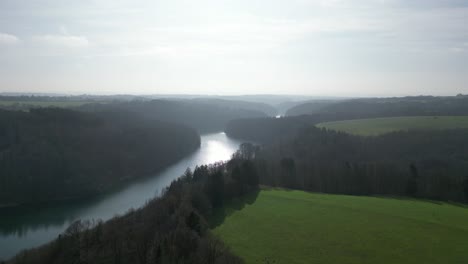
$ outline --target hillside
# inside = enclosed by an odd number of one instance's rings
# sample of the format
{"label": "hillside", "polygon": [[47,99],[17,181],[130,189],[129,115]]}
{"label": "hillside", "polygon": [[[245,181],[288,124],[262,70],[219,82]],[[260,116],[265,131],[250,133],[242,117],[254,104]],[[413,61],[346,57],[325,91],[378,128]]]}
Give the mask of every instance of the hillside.
{"label": "hillside", "polygon": [[[260,177],[260,183],[269,186],[279,186],[316,192],[361,195],[397,195],[448,201],[468,202],[468,164],[467,159],[468,129],[413,131],[403,131],[390,133],[375,137],[363,137],[335,131],[322,129],[309,125],[297,130],[295,134],[289,131],[290,136],[285,138],[281,137],[263,143],[262,147],[255,155],[255,161]],[[275,134],[266,127],[248,134],[260,139],[265,132],[264,138],[268,138]],[[281,128],[287,129],[288,125]]]}
{"label": "hillside", "polygon": [[253,202],[239,207],[233,202],[225,208],[227,216],[222,223],[213,230],[227,245],[247,263],[318,263],[401,263],[468,263],[466,251],[468,247],[468,209],[464,207],[413,200],[392,199],[318,194],[297,191],[275,190],[262,190]]}
{"label": "hillside", "polygon": [[459,95],[461,96],[443,97],[422,96],[408,97],[382,98],[364,98],[341,101],[325,105],[321,105],[313,103],[308,103],[294,107],[287,112],[287,116],[298,115],[310,115],[314,116],[316,120],[320,122],[381,117],[412,116],[425,116],[444,115],[448,116],[455,115],[468,115],[468,96]]}
{"label": "hillside", "polygon": [[292,106],[288,109],[287,110],[285,114],[287,116],[298,116],[308,114],[308,115],[320,112],[323,109],[331,104],[339,102],[338,100],[309,100],[311,101],[304,102]]}
{"label": "hillside", "polygon": [[180,125],[157,121],[149,122],[127,112],[103,113],[86,113],[62,109],[46,108],[42,109],[34,109],[29,112],[0,111],[0,205],[8,205],[74,198],[99,193],[132,178],[148,175],[162,169],[197,149],[200,143],[200,137],[193,129]]}
{"label": "hillside", "polygon": [[196,99],[194,100],[167,100],[157,99],[159,100],[144,101],[118,102],[109,104],[92,104],[81,106],[80,109],[89,112],[113,112],[124,111],[133,113],[144,119],[151,121],[162,121],[182,124],[193,128],[202,133],[222,131],[228,122],[235,119],[246,118],[267,117],[266,113],[255,110],[246,109],[238,105],[235,107],[231,104],[225,105],[221,102],[216,100],[211,100],[205,101]]}
{"label": "hillside", "polygon": [[397,131],[418,130],[442,130],[447,129],[468,128],[468,116],[427,116],[425,117],[396,117],[386,118],[364,119],[328,122],[317,124],[317,127],[344,132],[356,135],[369,136],[374,136]]}

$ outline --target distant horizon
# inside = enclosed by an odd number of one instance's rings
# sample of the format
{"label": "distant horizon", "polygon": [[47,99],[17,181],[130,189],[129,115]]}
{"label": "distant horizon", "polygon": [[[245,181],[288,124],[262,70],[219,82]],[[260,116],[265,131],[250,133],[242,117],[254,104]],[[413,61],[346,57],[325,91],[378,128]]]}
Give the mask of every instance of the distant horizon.
{"label": "distant horizon", "polygon": [[412,94],[390,95],[372,95],[350,96],[343,95],[343,96],[328,95],[296,94],[254,94],[256,93],[248,94],[225,94],[181,93],[85,93],[66,93],[44,92],[10,92],[0,92],[0,96],[34,96],[57,97],[102,96],[120,96],[163,97],[165,96],[170,97],[270,97],[294,97],[301,98],[299,97],[320,98],[340,98],[344,99],[361,98],[370,98],[415,97],[449,97],[461,95],[468,95],[463,93],[451,94]]}

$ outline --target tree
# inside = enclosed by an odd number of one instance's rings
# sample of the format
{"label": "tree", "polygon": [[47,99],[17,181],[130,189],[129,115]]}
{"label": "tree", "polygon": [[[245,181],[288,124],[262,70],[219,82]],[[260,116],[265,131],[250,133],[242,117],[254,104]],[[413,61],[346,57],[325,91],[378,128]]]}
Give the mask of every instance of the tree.
{"label": "tree", "polygon": [[282,181],[285,187],[290,188],[294,188],[296,184],[296,171],[295,160],[291,158],[283,158],[281,161],[281,175]]}
{"label": "tree", "polygon": [[249,160],[247,160],[242,163],[242,172],[244,173],[246,180],[247,185],[251,188],[257,188],[259,184],[259,176],[253,162]]}
{"label": "tree", "polygon": [[468,175],[466,176],[465,177],[463,184],[463,191],[465,196],[465,200],[468,201]]}
{"label": "tree", "polygon": [[233,191],[236,195],[245,193],[244,192],[244,183],[243,174],[241,169],[239,165],[237,165],[232,169],[231,174],[231,178],[236,182],[233,184],[235,189]]}
{"label": "tree", "polygon": [[259,147],[254,145],[250,143],[242,143],[239,148],[233,155],[233,159],[251,160],[255,158],[257,153],[259,149]]}
{"label": "tree", "polygon": [[415,165],[412,163],[410,166],[410,176],[408,180],[407,185],[406,191],[407,195],[414,197],[417,194],[418,190],[418,177],[419,179],[418,171]]}
{"label": "tree", "polygon": [[202,179],[206,179],[208,176],[209,175],[208,166],[204,165],[200,166],[196,166],[194,171],[193,174],[193,179],[196,181],[200,181]]}
{"label": "tree", "polygon": [[182,178],[186,179],[187,180],[191,180],[193,176],[193,173],[191,169],[189,168],[187,168],[182,176]]}
{"label": "tree", "polygon": [[188,227],[192,230],[193,230],[198,233],[197,234],[201,235],[202,231],[202,225],[200,217],[196,212],[192,211],[186,219],[186,223]]}
{"label": "tree", "polygon": [[224,203],[224,180],[223,173],[219,170],[218,170],[213,173],[209,175],[207,184],[206,185],[206,190],[207,196],[208,196],[213,207],[221,207]]}

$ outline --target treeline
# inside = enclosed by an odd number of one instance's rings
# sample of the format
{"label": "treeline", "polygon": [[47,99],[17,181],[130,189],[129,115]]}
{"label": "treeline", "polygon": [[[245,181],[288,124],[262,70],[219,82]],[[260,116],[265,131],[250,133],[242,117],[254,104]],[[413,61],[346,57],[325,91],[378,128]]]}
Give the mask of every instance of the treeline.
{"label": "treeline", "polygon": [[313,127],[300,129],[298,135],[289,140],[279,141],[264,146],[261,150],[257,152],[255,162],[261,184],[318,192],[358,195],[377,195],[406,196],[419,198],[461,202],[468,202],[468,130],[396,132],[377,137],[360,137]]}
{"label": "treeline", "polygon": [[0,111],[0,205],[7,205],[73,198],[99,193],[129,179],[154,173],[182,158],[199,147],[200,138],[196,131],[185,126],[158,121],[149,122],[131,113],[123,111],[115,112],[87,113],[55,108],[44,108],[42,109],[33,109],[28,112],[14,111]]}
{"label": "treeline", "polygon": [[320,122],[367,118],[405,116],[468,115],[468,96],[460,95],[459,96],[445,97],[422,96],[410,97],[386,98],[366,98],[349,100],[332,103],[327,103],[311,102],[297,106],[287,111],[287,116],[310,115],[314,122]]}
{"label": "treeline", "polygon": [[257,104],[253,104],[249,107],[244,105],[251,104],[246,102],[241,104],[233,102],[229,103],[217,100],[202,99],[188,100],[160,100],[144,101],[118,102],[107,104],[91,104],[80,107],[80,110],[94,112],[108,112],[125,111],[135,113],[143,118],[151,121],[155,120],[178,123],[194,128],[201,133],[222,131],[229,121],[236,119],[244,118],[267,117],[266,113],[254,109],[260,108]]}
{"label": "treeline", "polygon": [[209,232],[209,222],[217,210],[222,207],[225,200],[237,198],[258,189],[258,177],[253,162],[247,158],[252,158],[252,148],[247,147],[237,153],[232,160],[227,163],[221,163],[197,167],[193,172],[187,170],[185,174],[169,186],[161,197],[151,200],[141,209],[133,210],[122,216],[116,217],[105,223],[98,221],[78,221],[72,224],[65,232],[52,242],[39,248],[26,251],[19,254],[7,263],[13,264],[34,263],[40,264],[67,263],[116,263],[120,264],[133,263],[145,264],[154,263],[169,263],[218,264],[242,263],[242,260],[230,253],[224,244]]}

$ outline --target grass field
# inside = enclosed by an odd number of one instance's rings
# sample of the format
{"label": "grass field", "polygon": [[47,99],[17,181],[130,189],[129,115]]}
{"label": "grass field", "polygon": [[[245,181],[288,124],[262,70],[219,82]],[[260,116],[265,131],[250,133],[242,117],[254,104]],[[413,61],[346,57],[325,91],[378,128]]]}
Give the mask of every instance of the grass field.
{"label": "grass field", "polygon": [[380,198],[316,194],[297,191],[273,190],[262,190],[255,201],[240,208],[234,203],[225,208],[226,215],[222,222],[213,230],[231,249],[248,263],[379,263],[419,264],[438,263],[468,263],[468,208],[451,205],[420,201]]}
{"label": "grass field", "polygon": [[350,133],[351,134],[367,136],[378,135],[394,131],[409,130],[422,130],[445,129],[464,128],[468,128],[468,116],[440,116],[436,117],[428,116],[426,117],[396,117],[386,118],[364,119],[342,121],[322,123],[317,125],[319,127],[323,127],[328,129]]}

